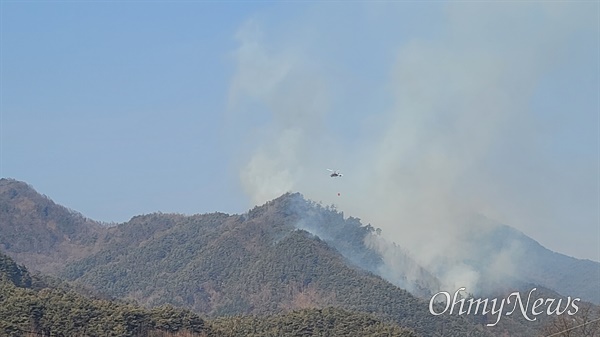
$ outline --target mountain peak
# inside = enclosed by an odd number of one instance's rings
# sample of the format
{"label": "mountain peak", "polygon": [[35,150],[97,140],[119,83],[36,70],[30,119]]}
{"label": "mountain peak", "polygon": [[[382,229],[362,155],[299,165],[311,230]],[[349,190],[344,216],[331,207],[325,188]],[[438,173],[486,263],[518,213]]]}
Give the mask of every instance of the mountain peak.
{"label": "mountain peak", "polygon": [[20,262],[28,265],[34,269],[52,271],[56,266],[51,256],[67,252],[66,246],[86,248],[96,239],[102,226],[77,212],[55,203],[49,198],[39,193],[30,185],[24,182],[12,179],[2,178],[0,182],[0,248],[10,254],[21,254]]}
{"label": "mountain peak", "polygon": [[0,194],[8,194],[12,198],[16,197],[19,195],[33,196],[36,195],[40,196],[38,192],[30,185],[22,181],[10,178],[0,178]]}

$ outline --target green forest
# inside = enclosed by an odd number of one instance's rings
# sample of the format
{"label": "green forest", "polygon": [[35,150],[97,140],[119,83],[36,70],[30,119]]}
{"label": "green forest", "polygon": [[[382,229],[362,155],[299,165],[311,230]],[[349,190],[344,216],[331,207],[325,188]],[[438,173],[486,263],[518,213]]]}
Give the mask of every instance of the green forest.
{"label": "green forest", "polygon": [[[380,230],[353,217],[346,217],[334,208],[306,200],[298,193],[289,193],[240,215],[214,213],[190,215],[157,213],[135,216],[130,221],[119,224],[98,223],[53,202],[24,183],[3,179],[0,183],[0,336],[370,336],[543,336],[569,329],[571,336],[588,336],[574,334],[572,327],[578,322],[595,331],[593,323],[585,323],[600,316],[596,306],[589,306],[570,321],[544,317],[532,323],[517,315],[505,316],[494,328],[485,325],[495,318],[490,315],[466,316],[448,315],[432,316],[428,307],[429,290],[423,288],[411,293],[379,276],[376,272],[383,260],[364,244],[366,236],[380,235]],[[439,281],[422,269],[423,282],[433,286]],[[526,287],[538,286],[540,294],[561,295],[534,284],[522,284]]]}
{"label": "green forest", "polygon": [[173,332],[186,331],[200,335],[209,331],[202,318],[188,310],[178,309],[168,305],[151,309],[145,309],[133,304],[112,300],[86,297],[65,285],[53,287],[37,276],[31,276],[25,267],[18,265],[6,255],[0,253],[0,333],[4,336],[22,336],[32,332],[46,336],[144,336],[152,331]]}
{"label": "green forest", "polygon": [[149,309],[145,309],[137,305],[120,301],[87,297],[56,281],[60,287],[52,287],[36,276],[31,276],[25,267],[18,265],[6,255],[0,253],[0,336],[7,336],[155,336],[350,336],[417,336],[414,332],[382,321],[372,316],[334,308],[297,310],[282,315],[259,316],[241,316],[223,317],[207,321],[190,311],[166,305]]}

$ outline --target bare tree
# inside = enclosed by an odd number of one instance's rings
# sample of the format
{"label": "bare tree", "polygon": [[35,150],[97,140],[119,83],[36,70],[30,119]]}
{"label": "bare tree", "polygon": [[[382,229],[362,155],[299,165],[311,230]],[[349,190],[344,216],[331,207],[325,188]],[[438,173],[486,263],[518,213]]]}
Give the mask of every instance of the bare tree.
{"label": "bare tree", "polygon": [[589,304],[583,304],[575,315],[571,315],[565,314],[557,316],[553,319],[543,328],[542,333],[543,337],[600,337],[600,307]]}

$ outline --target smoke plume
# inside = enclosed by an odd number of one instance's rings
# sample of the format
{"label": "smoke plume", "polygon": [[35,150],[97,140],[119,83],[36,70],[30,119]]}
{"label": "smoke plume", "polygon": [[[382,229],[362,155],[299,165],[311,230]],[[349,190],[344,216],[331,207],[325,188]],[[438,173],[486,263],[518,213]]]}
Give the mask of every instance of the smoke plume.
{"label": "smoke plume", "polygon": [[[270,40],[266,28],[254,19],[241,27],[236,37],[239,44],[234,54],[236,70],[231,87],[229,112],[235,120],[249,121],[253,117],[239,165],[241,184],[254,204],[260,204],[289,191],[300,191],[309,199],[335,205],[341,210],[383,229],[386,240],[371,237],[368,244],[384,256],[390,279],[400,274],[416,280],[415,268],[406,268],[390,245],[394,241],[421,265],[439,277],[446,289],[475,288],[482,275],[466,262],[480,247],[465,247],[464,240],[491,230],[469,220],[477,213],[516,227],[528,234],[535,233],[556,247],[560,239],[540,232],[542,224],[560,233],[565,224],[548,219],[566,220],[570,207],[582,200],[568,195],[598,196],[592,189],[597,186],[597,164],[577,157],[566,163],[553,157],[556,153],[543,142],[555,142],[547,128],[558,128],[573,112],[582,121],[593,116],[589,110],[550,113],[535,107],[545,80],[565,67],[565,50],[579,43],[574,36],[595,31],[594,5],[561,3],[444,3],[434,10],[442,19],[429,27],[423,24],[410,31],[388,31],[394,22],[409,18],[402,3],[376,5],[363,14],[348,10],[353,20],[341,20],[325,5],[302,21],[318,28],[299,31],[290,30],[285,42]],[[488,257],[490,274],[510,275],[514,259],[522,258],[515,246]],[[372,25],[365,32],[370,50],[361,50],[340,30],[326,30],[338,23],[351,32],[357,31],[350,22],[366,22]],[[586,209],[586,216],[579,216],[581,229],[591,229],[598,220],[593,209]],[[328,177],[326,168],[341,169],[345,177],[336,180]],[[393,55],[385,65],[371,63],[379,54]],[[384,43],[373,46],[373,39],[382,39]],[[344,102],[360,102],[355,108]],[[369,105],[371,111],[356,110]]]}

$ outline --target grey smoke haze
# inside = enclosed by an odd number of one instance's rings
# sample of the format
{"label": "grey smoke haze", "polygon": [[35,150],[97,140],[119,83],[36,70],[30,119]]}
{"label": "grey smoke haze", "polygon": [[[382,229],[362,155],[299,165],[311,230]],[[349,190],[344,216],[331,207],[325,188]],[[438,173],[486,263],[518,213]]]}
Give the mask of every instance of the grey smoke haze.
{"label": "grey smoke haze", "polygon": [[[600,260],[600,234],[598,230],[598,150],[597,139],[598,47],[597,3],[541,3],[463,2],[421,5],[397,3],[360,4],[366,11],[320,5],[293,24],[269,26],[256,18],[241,27],[236,37],[239,44],[233,55],[236,66],[230,93],[230,123],[252,120],[250,128],[234,127],[247,138],[238,155],[239,179],[254,204],[260,204],[289,191],[299,191],[310,199],[336,205],[339,209],[383,229],[387,243],[369,243],[385,255],[392,270],[395,253],[385,245],[395,242],[408,251],[421,265],[438,274],[445,287],[474,286],[481,276],[464,262],[470,250],[460,247],[465,237],[487,230],[465,220],[473,214],[481,214],[519,229],[551,249],[577,257]],[[490,257],[490,269],[499,275],[510,275],[512,260],[521,257],[517,246]],[[429,24],[414,22],[410,11],[430,11],[438,20]],[[341,169],[346,176],[336,180],[328,177],[326,168]],[[407,30],[407,24],[394,24],[406,20],[414,25]],[[579,91],[564,89],[580,85]]]}

